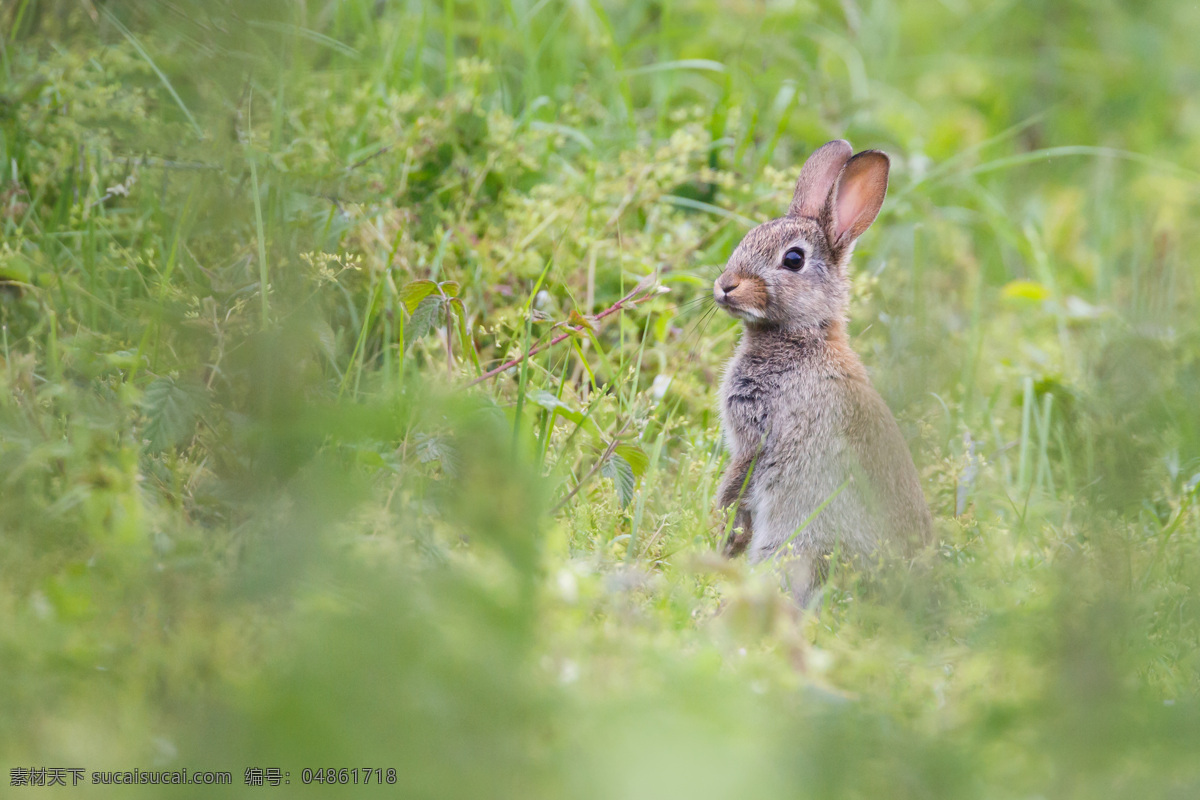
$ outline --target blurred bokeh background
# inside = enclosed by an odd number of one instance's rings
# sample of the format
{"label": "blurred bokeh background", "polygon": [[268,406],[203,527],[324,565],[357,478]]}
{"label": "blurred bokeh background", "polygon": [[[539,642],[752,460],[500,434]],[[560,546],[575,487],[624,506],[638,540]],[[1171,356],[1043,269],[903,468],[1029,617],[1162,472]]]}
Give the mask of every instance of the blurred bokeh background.
{"label": "blurred bokeh background", "polygon": [[[1191,798],[1200,794],[1200,510],[1200,281],[1200,5],[1168,0],[775,0],[246,1],[6,0],[0,10],[0,780],[16,767],[230,770],[235,785],[221,796],[385,791],[403,797]],[[723,465],[714,391],[739,329],[704,300],[725,259],[749,226],[782,213],[805,155],[836,136],[893,155],[890,199],[855,255],[852,339],[909,438],[937,524],[938,546],[922,560],[867,575],[837,564],[814,614],[795,614],[769,573],[720,559],[713,491]],[[304,768],[395,769],[390,788],[304,786]],[[288,788],[243,787],[247,767],[287,770]],[[163,788],[87,787],[88,796],[162,796]]]}

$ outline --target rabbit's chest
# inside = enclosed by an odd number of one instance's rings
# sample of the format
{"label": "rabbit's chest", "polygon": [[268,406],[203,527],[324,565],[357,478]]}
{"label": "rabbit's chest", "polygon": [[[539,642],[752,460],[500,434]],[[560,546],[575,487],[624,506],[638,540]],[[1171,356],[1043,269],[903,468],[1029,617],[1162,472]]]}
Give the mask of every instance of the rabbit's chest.
{"label": "rabbit's chest", "polygon": [[727,427],[738,439],[751,440],[758,440],[767,432],[770,419],[773,415],[774,398],[778,387],[771,381],[757,375],[740,373],[735,368],[727,378],[723,399],[723,410]]}
{"label": "rabbit's chest", "polygon": [[828,412],[831,387],[828,380],[820,380],[818,375],[802,369],[755,369],[755,362],[743,363],[733,363],[725,381],[722,410],[731,444],[736,451],[761,442],[769,447],[772,442],[787,440],[794,445],[808,441],[818,447],[819,432]]}

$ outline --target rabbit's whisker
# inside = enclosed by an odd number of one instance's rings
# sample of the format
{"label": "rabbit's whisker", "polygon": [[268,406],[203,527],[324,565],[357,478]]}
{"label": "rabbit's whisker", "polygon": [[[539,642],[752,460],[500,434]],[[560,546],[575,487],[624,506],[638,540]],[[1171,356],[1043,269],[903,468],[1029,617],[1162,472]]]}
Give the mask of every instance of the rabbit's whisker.
{"label": "rabbit's whisker", "polygon": [[679,303],[676,307],[677,311],[681,311],[693,309],[704,304],[705,303],[713,300],[711,294],[707,294]]}
{"label": "rabbit's whisker", "polygon": [[693,360],[699,351],[699,346],[708,325],[719,309],[714,302],[712,305],[704,310],[701,315],[693,324],[690,330],[686,335],[684,344],[689,350],[689,361]]}

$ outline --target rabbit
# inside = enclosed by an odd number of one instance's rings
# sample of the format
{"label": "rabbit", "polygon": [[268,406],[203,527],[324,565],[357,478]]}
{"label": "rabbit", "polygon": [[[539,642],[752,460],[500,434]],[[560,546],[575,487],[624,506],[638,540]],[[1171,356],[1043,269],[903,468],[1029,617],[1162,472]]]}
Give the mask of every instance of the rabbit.
{"label": "rabbit", "polygon": [[911,454],[894,419],[848,341],[846,321],[850,285],[848,264],[855,242],[875,220],[886,194],[890,160],[881,150],[867,150],[854,155],[849,142],[837,139],[818,148],[803,165],[787,215],[750,229],[733,253],[713,288],[715,303],[743,322],[742,338],[726,369],[720,389],[722,426],[730,460],[717,494],[721,508],[734,507],[734,531],[725,547],[731,557],[745,550],[752,564],[776,557],[786,562],[784,577],[798,603],[806,605],[825,576],[829,556],[836,551],[851,556],[868,556],[883,547],[910,550],[932,539],[932,522]]}

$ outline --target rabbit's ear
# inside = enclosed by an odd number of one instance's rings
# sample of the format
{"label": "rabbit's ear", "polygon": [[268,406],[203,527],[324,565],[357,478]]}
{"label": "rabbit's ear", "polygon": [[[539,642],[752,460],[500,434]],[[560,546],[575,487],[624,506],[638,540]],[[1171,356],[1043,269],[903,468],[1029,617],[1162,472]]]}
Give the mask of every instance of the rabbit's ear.
{"label": "rabbit's ear", "polygon": [[831,190],[839,174],[853,153],[851,145],[846,140],[836,140],[827,143],[813,152],[802,168],[788,212],[788,216],[818,218],[827,201]]}
{"label": "rabbit's ear", "polygon": [[859,152],[846,162],[828,198],[825,220],[827,238],[837,247],[845,247],[858,238],[875,220],[880,210],[886,194],[890,161],[886,154],[877,150]]}

